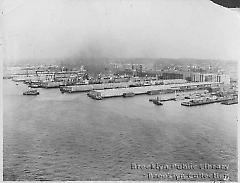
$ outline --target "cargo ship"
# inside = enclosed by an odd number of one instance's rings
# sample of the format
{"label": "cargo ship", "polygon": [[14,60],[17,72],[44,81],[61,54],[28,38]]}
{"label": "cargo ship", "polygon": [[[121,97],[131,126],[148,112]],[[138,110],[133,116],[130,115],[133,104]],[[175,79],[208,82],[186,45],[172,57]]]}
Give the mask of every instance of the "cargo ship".
{"label": "cargo ship", "polygon": [[30,90],[32,89],[29,90],[25,92],[23,92],[23,95],[39,95],[40,93],[36,90]]}

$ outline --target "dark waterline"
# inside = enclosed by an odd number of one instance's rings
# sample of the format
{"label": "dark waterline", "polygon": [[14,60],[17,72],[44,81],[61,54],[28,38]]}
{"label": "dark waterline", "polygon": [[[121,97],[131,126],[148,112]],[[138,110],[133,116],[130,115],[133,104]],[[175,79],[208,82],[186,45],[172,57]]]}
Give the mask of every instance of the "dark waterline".
{"label": "dark waterline", "polygon": [[3,112],[4,150],[3,156],[4,166],[4,180],[148,180],[146,174],[150,172],[163,173],[180,173],[185,171],[174,170],[159,172],[160,171],[138,170],[131,169],[131,163],[144,165],[159,163],[169,164],[176,163],[193,163],[197,165],[203,163],[222,165],[226,164],[230,166],[228,170],[189,170],[185,172],[198,173],[211,173],[216,172],[229,174],[232,181],[237,181],[237,105],[226,106],[218,103],[193,107],[185,107],[180,105],[180,101],[174,101],[164,102],[164,106],[156,106],[148,101],[151,96],[136,96],[132,98],[115,98],[98,101],[87,98],[86,93],[66,94],[61,94],[58,89],[39,89],[40,96],[23,96],[22,92],[28,88],[22,84],[17,85],[9,80],[3,80],[3,98],[4,108]]}

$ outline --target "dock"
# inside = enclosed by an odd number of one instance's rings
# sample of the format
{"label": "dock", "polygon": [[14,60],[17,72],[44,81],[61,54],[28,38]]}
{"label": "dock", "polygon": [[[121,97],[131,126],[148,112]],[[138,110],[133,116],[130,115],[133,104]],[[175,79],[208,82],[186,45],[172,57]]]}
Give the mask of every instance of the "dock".
{"label": "dock", "polygon": [[161,85],[157,85],[147,86],[137,87],[117,88],[109,89],[97,90],[93,90],[88,93],[88,96],[94,99],[97,97],[106,98],[117,97],[121,97],[125,94],[123,93],[134,93],[134,95],[139,95],[148,94],[152,91],[159,91],[165,93],[172,93],[176,91],[182,90],[182,91],[186,90],[197,89],[198,87],[202,89],[204,87],[208,87],[215,83],[204,82],[202,83],[189,83],[179,84]]}
{"label": "dock", "polygon": [[78,92],[86,92],[94,90],[101,90],[108,89],[123,88],[130,87],[128,86],[132,83],[128,82],[122,82],[120,83],[112,83],[96,84],[80,85],[69,86],[65,86],[61,88],[61,92],[71,93]]}

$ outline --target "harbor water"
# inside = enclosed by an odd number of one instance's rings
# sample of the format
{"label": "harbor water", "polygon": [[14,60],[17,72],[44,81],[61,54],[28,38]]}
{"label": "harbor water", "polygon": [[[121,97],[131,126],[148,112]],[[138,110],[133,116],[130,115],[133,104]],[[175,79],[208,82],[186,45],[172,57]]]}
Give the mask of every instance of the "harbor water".
{"label": "harbor water", "polygon": [[[206,163],[213,165],[229,165],[228,170],[205,169],[194,169],[186,170],[185,173],[227,173],[232,181],[237,181],[237,105],[222,105],[218,103],[200,106],[190,107],[181,106],[181,101],[173,101],[163,102],[163,106],[157,106],[148,100],[154,96],[144,95],[136,96],[129,98],[112,98],[101,100],[94,100],[87,97],[86,93],[63,94],[57,89],[45,89],[39,88],[40,96],[23,96],[22,93],[27,90],[27,86],[21,83],[17,84],[10,80],[3,80],[3,151],[4,180],[133,180],[149,180],[147,174],[150,170],[131,168],[132,164],[146,165],[151,164],[175,164],[192,163],[197,165]],[[184,171],[173,169],[170,173],[179,173]]]}

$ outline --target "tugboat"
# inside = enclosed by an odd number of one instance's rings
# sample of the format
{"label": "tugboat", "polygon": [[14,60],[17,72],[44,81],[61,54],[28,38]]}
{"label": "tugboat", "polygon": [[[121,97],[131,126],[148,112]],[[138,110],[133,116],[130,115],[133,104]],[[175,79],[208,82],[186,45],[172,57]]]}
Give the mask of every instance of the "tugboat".
{"label": "tugboat", "polygon": [[163,103],[161,103],[161,101],[158,97],[155,99],[151,101],[156,105],[163,105]]}
{"label": "tugboat", "polygon": [[35,90],[33,90],[29,89],[28,91],[24,92],[23,91],[23,95],[39,95],[40,94],[39,91]]}

